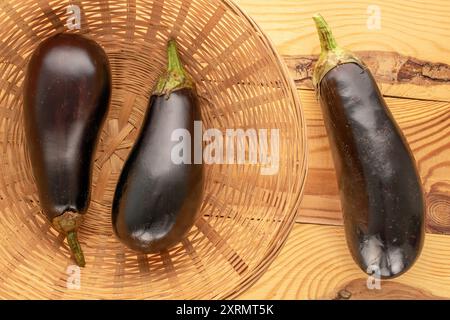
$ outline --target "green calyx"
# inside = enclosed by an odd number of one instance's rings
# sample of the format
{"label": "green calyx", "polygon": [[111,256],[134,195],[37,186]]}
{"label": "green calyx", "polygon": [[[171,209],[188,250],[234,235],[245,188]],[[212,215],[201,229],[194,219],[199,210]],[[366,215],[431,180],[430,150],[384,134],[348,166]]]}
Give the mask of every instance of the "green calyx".
{"label": "green calyx", "polygon": [[330,28],[324,19],[319,13],[313,16],[314,23],[315,22],[321,45],[321,53],[314,70],[313,79],[313,83],[319,96],[320,94],[320,82],[327,73],[339,65],[347,63],[355,63],[365,68],[363,62],[357,58],[354,54],[338,45],[334,37]]}
{"label": "green calyx", "polygon": [[83,252],[77,236],[77,231],[83,220],[83,216],[79,213],[70,211],[66,211],[61,215],[53,219],[52,223],[56,230],[66,235],[69,247],[78,266],[83,267],[85,266],[85,260]]}
{"label": "green calyx", "polygon": [[171,93],[177,90],[188,88],[194,88],[194,83],[191,78],[186,72],[183,66],[179,57],[175,39],[168,42],[167,52],[168,56],[168,65],[167,70],[163,76],[159,80],[153,93],[153,94],[158,96],[165,95],[169,97]]}

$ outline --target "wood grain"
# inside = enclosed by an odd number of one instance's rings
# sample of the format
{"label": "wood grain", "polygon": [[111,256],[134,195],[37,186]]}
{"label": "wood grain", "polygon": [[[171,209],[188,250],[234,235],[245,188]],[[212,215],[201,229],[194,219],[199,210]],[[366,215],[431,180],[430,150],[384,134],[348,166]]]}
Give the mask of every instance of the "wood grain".
{"label": "wood grain", "polygon": [[[412,149],[417,162],[426,195],[428,211],[427,222],[427,232],[450,234],[450,139],[450,103],[396,98],[386,98],[386,102],[404,133]],[[339,196],[332,158],[320,107],[313,92],[308,90],[299,90],[308,130],[309,154],[308,153],[309,171],[304,196],[298,218],[299,222],[320,223],[342,225]]]}
{"label": "wood grain", "polygon": [[[314,25],[310,17],[318,11],[327,19],[339,43],[357,54],[371,69],[390,108],[412,147],[417,160],[427,199],[427,232],[450,234],[450,147],[449,143],[450,115],[450,53],[449,30],[450,2],[443,0],[415,0],[406,2],[401,0],[381,0],[374,2],[358,0],[350,2],[329,0],[319,1],[276,0],[235,0],[265,30],[282,55],[299,90],[308,129],[309,155],[309,171],[305,192],[297,221],[324,224],[342,225],[341,214],[336,177],[320,108],[312,91],[311,74],[320,49]],[[382,290],[369,290],[366,285],[367,279],[354,263],[348,252],[342,227],[296,224],[287,245],[264,277],[241,298],[246,299],[427,299],[450,298],[450,236],[428,234],[422,256],[411,271],[396,280],[382,283]],[[371,30],[367,27],[368,5],[377,4],[381,10],[381,30]]]}
{"label": "wood grain", "polygon": [[[420,66],[415,65],[417,61],[422,61],[433,68],[425,68],[425,75],[429,74],[445,80],[434,85],[415,84],[408,76],[409,72],[399,75],[406,77],[405,81],[392,83],[380,81],[381,89],[384,95],[450,101],[450,84],[447,79],[447,71],[441,66],[450,64],[450,43],[447,38],[450,33],[450,2],[443,0],[414,0],[410,1],[398,0],[381,0],[376,2],[359,0],[349,2],[329,0],[320,1],[276,0],[235,0],[262,28],[272,40],[280,54],[284,55],[287,63],[291,64],[293,56],[297,65],[302,65],[301,59],[306,58],[304,62],[308,63],[308,56],[319,54],[320,48],[314,24],[311,18],[313,14],[320,12],[330,24],[339,43],[350,50],[358,52],[371,52],[374,60],[388,76],[395,70],[403,65],[406,71],[410,71],[414,74]],[[369,10],[371,5],[377,5],[380,10],[380,29],[369,29],[368,22],[371,14]],[[362,59],[368,56],[363,53]]]}
{"label": "wood grain", "polygon": [[239,298],[244,299],[363,299],[427,299],[450,298],[450,237],[441,235],[427,235],[425,244],[422,254],[417,262],[409,272],[394,280],[381,282],[381,290],[369,290],[367,286],[368,279],[353,261],[347,249],[343,228],[334,226],[322,226],[302,224],[297,224],[294,228],[287,243],[274,263],[260,280],[250,289]]}
{"label": "wood grain", "polygon": [[[375,50],[396,52],[402,55],[435,62],[450,63],[450,42],[445,40],[450,33],[450,25],[448,21],[450,14],[450,3],[446,0],[413,0],[409,1],[399,0],[387,0],[369,1],[361,0],[345,1],[325,0],[321,1],[307,0],[235,0],[237,4],[256,21],[269,36],[281,54],[296,55],[309,55],[319,53],[319,45],[314,24],[311,17],[319,11],[327,20],[340,44],[351,50],[363,50],[370,51]],[[381,11],[381,29],[368,29],[368,23],[369,14],[368,10],[370,5],[377,5]]]}
{"label": "wood grain", "polygon": [[414,300],[418,299],[423,300],[434,300],[443,299],[443,297],[436,296],[430,293],[425,289],[419,289],[415,287],[392,281],[388,282],[384,282],[379,290],[370,289],[367,285],[367,279],[362,278],[360,279],[356,279],[347,284],[341,289],[336,289],[337,293],[334,300],[348,300],[352,299],[359,300],[371,300],[379,298],[398,300]]}
{"label": "wood grain", "polygon": [[[376,80],[381,90],[385,95],[405,97],[425,100],[440,101],[450,101],[450,65],[442,63],[435,63],[401,55],[395,52],[372,51],[358,51],[354,53],[368,66]],[[290,73],[298,88],[313,90],[312,75],[319,55],[313,55],[309,56],[284,56],[284,59],[289,69]]]}

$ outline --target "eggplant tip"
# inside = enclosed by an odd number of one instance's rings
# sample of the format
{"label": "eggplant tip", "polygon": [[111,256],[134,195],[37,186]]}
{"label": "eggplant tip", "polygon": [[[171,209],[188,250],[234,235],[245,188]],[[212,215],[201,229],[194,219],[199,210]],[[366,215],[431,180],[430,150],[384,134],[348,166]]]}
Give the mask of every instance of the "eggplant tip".
{"label": "eggplant tip", "polygon": [[363,271],[369,275],[376,276],[383,279],[393,279],[403,274],[411,268],[418,256],[414,253],[414,248],[409,246],[397,246],[389,245],[380,240],[377,236],[373,236],[360,244],[359,254],[362,264],[358,263]]}

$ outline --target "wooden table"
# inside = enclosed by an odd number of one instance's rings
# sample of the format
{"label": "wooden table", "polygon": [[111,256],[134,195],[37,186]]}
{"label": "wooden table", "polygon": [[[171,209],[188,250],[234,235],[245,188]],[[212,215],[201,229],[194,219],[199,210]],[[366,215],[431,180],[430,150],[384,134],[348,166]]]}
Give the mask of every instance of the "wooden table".
{"label": "wooden table", "polygon": [[[235,0],[239,5],[265,30],[286,62],[296,82],[306,118],[309,142],[309,174],[298,220],[283,250],[267,272],[249,291],[242,295],[242,299],[357,299],[372,298],[379,299],[412,298],[450,298],[450,23],[450,3],[446,0],[379,0],[374,7],[372,1],[300,0]],[[311,15],[321,12],[333,29],[339,43],[360,55],[375,75],[390,108],[408,140],[416,158],[425,189],[428,209],[426,242],[422,255],[414,267],[406,274],[394,280],[381,282],[381,290],[368,290],[367,278],[354,263],[347,249],[343,230],[336,178],[320,109],[313,92],[311,79],[312,69],[320,48]]]}

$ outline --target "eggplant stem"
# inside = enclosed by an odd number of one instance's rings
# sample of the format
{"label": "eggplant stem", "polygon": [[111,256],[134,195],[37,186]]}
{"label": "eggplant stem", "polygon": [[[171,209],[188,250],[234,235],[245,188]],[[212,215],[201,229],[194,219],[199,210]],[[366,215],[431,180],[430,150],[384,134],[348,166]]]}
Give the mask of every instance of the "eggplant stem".
{"label": "eggplant stem", "polygon": [[313,17],[314,22],[315,22],[319,37],[322,51],[322,53],[325,52],[334,50],[339,47],[338,46],[336,41],[329,26],[324,19],[320,14],[315,14]]}
{"label": "eggplant stem", "polygon": [[67,234],[67,238],[68,244],[74,257],[75,261],[76,262],[78,266],[83,267],[85,266],[85,260],[83,252],[81,248],[81,246],[78,240],[77,233],[76,231],[72,231]]}
{"label": "eggplant stem", "polygon": [[168,72],[176,72],[185,73],[184,68],[182,64],[178,53],[176,41],[172,39],[168,41],[167,53],[168,55]]}
{"label": "eggplant stem", "polygon": [[70,210],[65,212],[60,216],[56,217],[52,220],[52,224],[56,230],[66,235],[67,241],[74,258],[78,266],[83,267],[85,266],[85,261],[83,252],[77,236],[77,231],[83,220],[83,215],[77,212],[71,211]]}
{"label": "eggplant stem", "polygon": [[354,63],[360,65],[362,69],[366,68],[362,61],[357,58],[353,53],[339,46],[334,37],[330,28],[323,17],[319,14],[315,14],[313,17],[319,37],[321,48],[321,53],[315,67],[313,75],[313,82],[317,95],[320,96],[320,83],[325,75],[330,71],[339,65],[349,63]]}
{"label": "eggplant stem", "polygon": [[191,78],[187,73],[184,68],[178,53],[176,41],[172,39],[168,41],[167,51],[168,63],[167,70],[159,80],[154,91],[153,90],[153,95],[159,95],[157,96],[165,95],[168,99],[172,92],[186,88],[194,89],[194,84]]}

